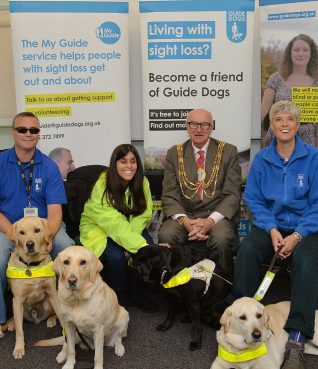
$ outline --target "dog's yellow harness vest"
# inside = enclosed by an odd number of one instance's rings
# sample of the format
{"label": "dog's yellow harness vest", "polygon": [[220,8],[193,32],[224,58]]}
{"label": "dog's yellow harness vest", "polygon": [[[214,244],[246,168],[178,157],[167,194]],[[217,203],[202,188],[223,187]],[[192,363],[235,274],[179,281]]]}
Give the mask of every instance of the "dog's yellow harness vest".
{"label": "dog's yellow harness vest", "polygon": [[215,263],[211,260],[205,259],[188,268],[185,268],[178,273],[174,276],[167,282],[163,284],[163,288],[172,288],[184,284],[188,283],[192,279],[200,279],[206,282],[206,287],[204,294],[209,287],[211,278],[215,268]]}
{"label": "dog's yellow harness vest", "polygon": [[20,268],[15,267],[9,264],[6,272],[6,276],[9,278],[14,279],[27,279],[36,278],[51,277],[55,277],[55,273],[52,269],[51,267],[53,263],[53,261],[52,261],[45,265],[36,266],[32,267]]}
{"label": "dog's yellow harness vest", "polygon": [[224,360],[225,361],[233,363],[239,363],[255,359],[259,357],[263,356],[267,354],[267,348],[264,342],[262,342],[258,347],[254,348],[250,348],[235,352],[231,352],[227,350],[227,349],[220,345],[218,347],[218,357]]}

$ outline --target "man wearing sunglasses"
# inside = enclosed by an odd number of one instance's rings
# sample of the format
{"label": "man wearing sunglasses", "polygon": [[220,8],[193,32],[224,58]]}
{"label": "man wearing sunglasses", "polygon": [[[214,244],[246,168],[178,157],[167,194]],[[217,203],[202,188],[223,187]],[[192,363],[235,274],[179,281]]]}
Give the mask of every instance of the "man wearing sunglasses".
{"label": "man wearing sunglasses", "polygon": [[39,139],[40,125],[38,118],[31,112],[21,112],[14,117],[12,125],[12,136],[15,143],[13,148],[0,153],[0,325],[6,321],[6,311],[3,293],[6,287],[6,270],[10,254],[14,246],[6,237],[14,222],[28,215],[35,215],[48,220],[53,236],[51,256],[53,260],[61,250],[75,243],[66,233],[65,226],[62,222],[62,204],[67,203],[62,177],[56,164],[51,159],[36,148]]}
{"label": "man wearing sunglasses", "polygon": [[213,122],[212,114],[208,111],[203,109],[196,109],[189,112],[186,121],[186,126],[190,139],[182,144],[174,146],[167,151],[166,161],[163,184],[162,204],[165,215],[165,220],[159,231],[159,242],[182,246],[192,241],[194,247],[202,246],[206,256],[215,261],[223,270],[223,278],[231,278],[233,264],[234,246],[236,238],[236,231],[240,216],[241,182],[241,171],[236,147],[212,138]]}

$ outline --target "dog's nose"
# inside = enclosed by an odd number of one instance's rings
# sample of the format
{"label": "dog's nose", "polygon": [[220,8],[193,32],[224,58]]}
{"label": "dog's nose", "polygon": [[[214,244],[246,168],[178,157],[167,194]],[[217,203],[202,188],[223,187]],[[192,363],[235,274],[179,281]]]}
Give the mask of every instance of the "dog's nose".
{"label": "dog's nose", "polygon": [[257,340],[261,338],[261,333],[259,329],[255,329],[252,333],[252,337]]}
{"label": "dog's nose", "polygon": [[77,277],[73,275],[71,275],[67,280],[68,283],[70,288],[76,288],[77,282]]}
{"label": "dog's nose", "polygon": [[35,246],[34,242],[29,240],[29,241],[26,242],[26,245],[28,252],[33,252],[34,250],[34,246]]}

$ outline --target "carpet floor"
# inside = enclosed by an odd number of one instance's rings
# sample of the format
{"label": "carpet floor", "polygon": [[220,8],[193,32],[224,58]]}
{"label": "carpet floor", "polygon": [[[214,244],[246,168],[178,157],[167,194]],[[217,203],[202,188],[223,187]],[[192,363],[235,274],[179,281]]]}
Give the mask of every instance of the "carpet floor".
{"label": "carpet floor", "polygon": [[[154,328],[165,319],[165,310],[162,306],[159,312],[152,314],[143,313],[133,308],[129,309],[130,317],[128,336],[124,341],[126,351],[124,357],[117,357],[111,348],[104,348],[104,369],[209,369],[217,353],[217,347],[215,337],[215,330],[207,326],[203,327],[202,349],[192,352],[187,349],[190,341],[190,325],[181,323],[179,318],[168,332],[159,332]],[[54,361],[61,347],[33,347],[34,343],[39,340],[55,337],[61,334],[60,327],[48,329],[45,322],[37,324],[25,322],[24,326],[26,346],[26,354],[22,360],[15,360],[12,355],[15,338],[14,332],[6,332],[4,337],[0,341],[0,357],[1,369],[58,369],[63,366]],[[268,303],[288,299],[288,295],[284,291],[288,290],[288,278],[282,277],[275,279],[264,302]],[[77,361],[75,367],[77,369],[86,369],[93,368],[93,352],[77,349],[76,357]],[[318,369],[318,357],[306,354],[306,369]]]}

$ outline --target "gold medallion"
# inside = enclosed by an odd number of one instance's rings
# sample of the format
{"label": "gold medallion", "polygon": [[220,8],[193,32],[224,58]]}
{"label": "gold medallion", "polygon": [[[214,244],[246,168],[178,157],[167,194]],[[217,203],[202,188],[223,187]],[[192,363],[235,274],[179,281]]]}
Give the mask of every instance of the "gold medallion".
{"label": "gold medallion", "polygon": [[[185,169],[183,154],[183,144],[177,144],[178,168],[178,174],[180,179],[179,184],[181,193],[185,198],[190,199],[194,198],[199,191],[203,191],[201,197],[205,196],[211,200],[215,194],[219,171],[222,159],[223,150],[226,142],[219,142],[218,143],[216,156],[214,162],[211,173],[205,182],[206,177],[206,173],[204,169],[200,168],[197,169],[198,175],[198,179],[195,183],[191,182],[187,176]],[[190,194],[185,192],[189,190]]]}
{"label": "gold medallion", "polygon": [[26,276],[31,277],[32,275],[32,273],[30,269],[28,267],[25,271]]}
{"label": "gold medallion", "polygon": [[206,173],[204,169],[202,168],[198,168],[197,173],[198,171],[198,181],[200,182],[204,181],[205,177],[206,177]]}

